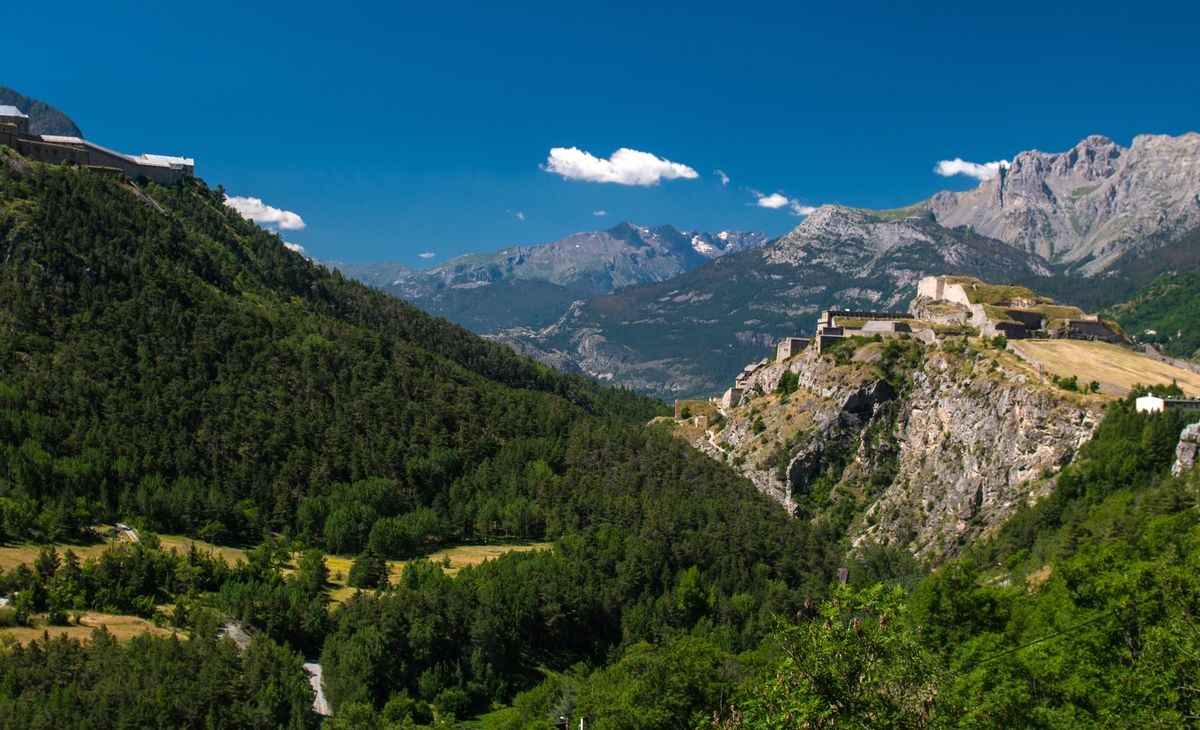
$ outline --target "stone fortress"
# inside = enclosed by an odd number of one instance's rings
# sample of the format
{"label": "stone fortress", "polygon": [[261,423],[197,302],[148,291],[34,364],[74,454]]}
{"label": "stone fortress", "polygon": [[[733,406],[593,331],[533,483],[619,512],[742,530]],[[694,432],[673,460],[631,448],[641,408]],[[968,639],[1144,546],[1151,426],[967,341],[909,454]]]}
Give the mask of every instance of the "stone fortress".
{"label": "stone fortress", "polygon": [[[787,337],[776,346],[775,363],[797,356],[810,346],[821,352],[838,341],[853,337],[891,337],[910,336],[929,344],[936,344],[945,335],[975,335],[992,338],[1000,336],[1010,340],[1033,339],[1069,339],[1099,341],[1130,347],[1129,343],[1116,326],[1073,306],[1058,304],[1023,287],[987,284],[973,277],[947,276],[926,276],[919,281],[916,296],[907,312],[869,311],[829,309],[821,312],[812,337]],[[736,406],[753,386],[756,374],[772,362],[767,358],[747,365],[735,379],[734,385],[720,396],[709,399],[722,410]]]}
{"label": "stone fortress", "polygon": [[80,166],[127,175],[132,178],[144,177],[154,182],[166,185],[194,177],[195,161],[190,158],[152,154],[128,155],[111,150],[79,137],[52,135],[40,135],[29,133],[29,117],[15,106],[0,105],[0,144],[11,148],[23,155],[39,161],[54,164],[65,162]]}
{"label": "stone fortress", "polygon": [[916,299],[911,308],[913,313],[937,324],[968,324],[979,328],[980,335],[988,337],[1003,336],[1010,340],[1045,337],[1101,341],[1124,345],[1126,341],[1119,331],[1096,315],[1087,315],[1076,307],[1056,304],[1049,298],[1041,297],[1022,287],[988,285],[972,277],[929,276],[919,280]]}

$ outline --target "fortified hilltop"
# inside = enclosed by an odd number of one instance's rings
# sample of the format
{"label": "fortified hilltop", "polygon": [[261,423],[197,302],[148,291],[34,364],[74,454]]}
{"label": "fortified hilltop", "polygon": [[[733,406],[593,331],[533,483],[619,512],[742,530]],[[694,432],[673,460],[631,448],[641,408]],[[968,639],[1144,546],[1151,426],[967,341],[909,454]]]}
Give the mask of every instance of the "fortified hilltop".
{"label": "fortified hilltop", "polygon": [[166,185],[185,179],[194,177],[194,160],[190,158],[153,154],[129,155],[111,150],[77,136],[35,134],[30,131],[30,118],[16,106],[0,104],[0,144],[10,147],[26,157],[48,163],[66,162],[80,166],[122,173],[133,178],[144,177],[154,182]]}

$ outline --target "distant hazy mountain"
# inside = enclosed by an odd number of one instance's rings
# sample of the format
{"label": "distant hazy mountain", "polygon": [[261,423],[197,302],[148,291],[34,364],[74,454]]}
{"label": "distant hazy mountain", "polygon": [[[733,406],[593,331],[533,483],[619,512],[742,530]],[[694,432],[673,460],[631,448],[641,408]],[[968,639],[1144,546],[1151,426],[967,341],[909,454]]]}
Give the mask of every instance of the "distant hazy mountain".
{"label": "distant hazy mountain", "polygon": [[669,225],[649,228],[623,222],[605,231],[576,233],[557,241],[528,247],[520,246],[487,253],[464,255],[427,270],[415,270],[396,264],[330,264],[350,276],[384,289],[423,308],[463,324],[479,332],[491,333],[516,327],[543,327],[556,321],[573,302],[636,284],[664,281],[723,256],[759,246],[767,240],[766,234],[724,231],[717,233],[683,232]]}
{"label": "distant hazy mountain", "polygon": [[558,323],[523,338],[555,358],[566,357],[588,375],[665,396],[717,392],[747,362],[762,357],[783,336],[811,333],[818,311],[833,306],[864,309],[904,308],[920,277],[931,272],[971,274],[993,282],[1048,277],[1051,269],[1040,258],[965,229],[955,230],[938,225],[929,215],[894,215],[837,206],[823,206],[787,235],[760,248],[728,256],[664,282],[628,288],[575,305]]}
{"label": "distant hazy mountain", "polygon": [[378,288],[386,288],[393,285],[398,284],[406,278],[422,273],[417,270],[395,262],[383,262],[364,264],[357,264],[337,262],[323,262],[326,267],[338,269],[343,275]]}
{"label": "distant hazy mountain", "polygon": [[13,89],[0,85],[0,105],[11,105],[17,107],[30,118],[30,132],[36,134],[50,134],[82,137],[83,133],[75,123],[65,114],[56,108],[38,100],[23,95]]}
{"label": "distant hazy mountain", "polygon": [[1200,226],[1200,134],[1190,133],[1175,137],[1163,135],[1138,135],[1128,149],[1103,136],[1091,136],[1064,153],[1022,152],[993,179],[965,192],[943,192],[915,207],[932,211],[938,222],[948,227],[969,226],[980,234],[996,238],[1041,256],[1069,272],[1090,276],[1111,270],[1122,260],[1166,244]]}

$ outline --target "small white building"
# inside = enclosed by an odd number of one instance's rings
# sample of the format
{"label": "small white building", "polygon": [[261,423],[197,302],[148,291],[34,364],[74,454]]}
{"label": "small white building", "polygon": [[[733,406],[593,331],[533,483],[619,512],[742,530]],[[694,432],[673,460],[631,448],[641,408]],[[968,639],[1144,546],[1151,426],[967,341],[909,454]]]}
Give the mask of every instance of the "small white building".
{"label": "small white building", "polygon": [[1164,399],[1156,396],[1146,395],[1137,398],[1135,402],[1136,411],[1140,413],[1150,413],[1163,412],[1165,404]]}
{"label": "small white building", "polygon": [[1135,404],[1136,411],[1140,413],[1157,413],[1169,409],[1174,409],[1192,412],[1200,412],[1200,398],[1186,398],[1170,397],[1164,398],[1151,395],[1137,397]]}

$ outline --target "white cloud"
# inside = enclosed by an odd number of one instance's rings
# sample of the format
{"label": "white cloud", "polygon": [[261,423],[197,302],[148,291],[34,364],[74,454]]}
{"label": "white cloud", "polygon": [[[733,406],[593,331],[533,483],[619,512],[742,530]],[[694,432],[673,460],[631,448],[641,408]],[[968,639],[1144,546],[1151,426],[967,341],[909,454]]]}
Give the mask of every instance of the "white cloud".
{"label": "white cloud", "polygon": [[714,169],[713,173],[720,179],[722,186],[727,186],[730,181],[730,177],[722,170],[718,169]]}
{"label": "white cloud", "polygon": [[551,149],[543,169],[548,172],[560,175],[565,179],[604,183],[646,186],[655,185],[663,180],[680,179],[694,179],[700,176],[693,168],[648,153],[627,148],[618,149],[609,159],[602,159],[575,147],[567,148],[556,147]]}
{"label": "white cloud", "polygon": [[525,221],[525,214],[521,211],[515,211],[510,209],[505,211],[510,214],[511,214],[515,217],[520,221]]}
{"label": "white cloud", "polygon": [[981,164],[967,161],[957,157],[952,160],[942,160],[937,163],[934,169],[935,173],[942,176],[966,175],[982,182],[995,178],[1001,168],[1008,168],[1010,163],[1006,160],[995,161]]}
{"label": "white cloud", "polygon": [[593,216],[599,217],[603,217],[608,215],[608,211],[600,209],[593,211]]}
{"label": "white cloud", "polygon": [[430,259],[435,257],[437,255],[433,252],[423,252],[418,254],[419,258],[426,259]]}
{"label": "white cloud", "polygon": [[757,201],[757,205],[764,208],[777,209],[788,205],[789,199],[783,195],[778,193],[774,193],[769,195],[759,195]]}
{"label": "white cloud", "polygon": [[302,245],[290,242],[285,241],[283,244],[285,248],[291,251],[301,254],[306,254],[306,249]]}
{"label": "white cloud", "polygon": [[764,194],[756,190],[750,189],[751,193],[756,197],[756,205],[763,208],[774,209],[787,208],[794,216],[807,216],[814,211],[815,207],[803,204],[780,193]]}
{"label": "white cloud", "polygon": [[293,212],[284,210],[267,205],[260,199],[252,197],[226,196],[225,204],[232,208],[245,218],[267,227],[285,230],[302,230],[306,225],[301,216]]}

